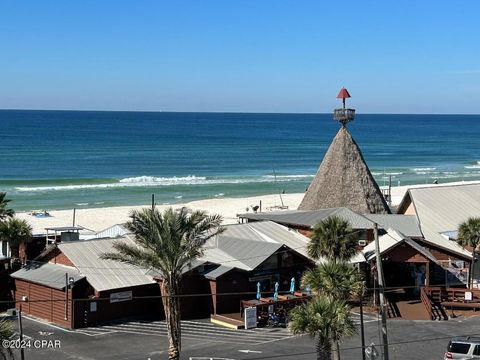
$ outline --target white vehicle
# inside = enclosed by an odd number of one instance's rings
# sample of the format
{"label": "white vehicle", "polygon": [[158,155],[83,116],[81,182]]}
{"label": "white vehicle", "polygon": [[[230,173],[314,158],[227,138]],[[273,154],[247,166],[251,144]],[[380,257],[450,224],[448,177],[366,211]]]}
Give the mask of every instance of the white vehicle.
{"label": "white vehicle", "polygon": [[471,359],[480,359],[480,338],[476,337],[454,337],[449,343],[444,358],[445,360],[452,359],[462,360]]}

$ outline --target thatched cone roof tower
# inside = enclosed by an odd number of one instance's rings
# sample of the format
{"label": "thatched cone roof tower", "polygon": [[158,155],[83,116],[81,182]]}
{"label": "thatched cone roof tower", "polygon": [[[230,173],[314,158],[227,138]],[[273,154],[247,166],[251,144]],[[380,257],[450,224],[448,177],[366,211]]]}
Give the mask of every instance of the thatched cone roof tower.
{"label": "thatched cone roof tower", "polygon": [[[346,123],[354,119],[354,110],[344,108],[335,110],[335,118],[341,122],[342,126],[333,140],[325,156],[298,209],[303,210],[314,210],[338,207],[346,207],[359,213],[391,213],[389,208],[361,153],[360,149],[346,127]],[[346,89],[342,89],[339,96],[343,93],[344,97],[350,97]]]}

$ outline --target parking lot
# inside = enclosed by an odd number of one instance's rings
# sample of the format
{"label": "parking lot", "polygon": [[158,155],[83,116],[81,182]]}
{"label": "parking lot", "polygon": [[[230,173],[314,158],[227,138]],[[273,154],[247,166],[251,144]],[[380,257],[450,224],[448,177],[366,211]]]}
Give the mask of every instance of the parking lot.
{"label": "parking lot", "polygon": [[[60,341],[60,348],[34,348],[26,350],[26,359],[79,359],[83,360],[98,359],[149,359],[167,359],[167,342],[165,321],[129,321],[112,323],[102,326],[69,331],[48,325],[29,318],[24,318],[24,332],[28,339]],[[182,358],[195,360],[206,359],[315,359],[315,349],[313,340],[307,336],[294,336],[284,328],[274,328],[243,330],[228,329],[212,324],[207,319],[182,322]],[[403,321],[393,320],[388,322],[391,359],[442,359],[447,344],[451,336],[470,335],[480,335],[480,318],[471,318],[438,322],[426,321]],[[361,359],[361,344],[359,334],[342,342],[342,359]],[[365,322],[366,344],[375,343],[379,351],[379,324],[375,316],[366,316]]]}

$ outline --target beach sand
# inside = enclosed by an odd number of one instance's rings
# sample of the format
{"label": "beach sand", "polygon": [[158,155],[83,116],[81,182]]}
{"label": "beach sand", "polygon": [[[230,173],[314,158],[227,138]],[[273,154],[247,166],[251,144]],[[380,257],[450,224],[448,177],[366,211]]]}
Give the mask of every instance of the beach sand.
{"label": "beach sand", "polygon": [[[300,203],[303,197],[304,193],[293,193],[291,194],[282,194],[280,199],[280,194],[273,194],[242,198],[220,198],[200,200],[183,204],[167,205],[157,205],[158,209],[162,210],[168,207],[180,208],[185,206],[194,210],[204,210],[211,214],[216,213],[223,216],[225,224],[237,223],[237,214],[248,212],[252,211],[251,207],[262,203],[262,211],[269,211],[274,210],[283,203],[290,210],[296,209]],[[76,209],[76,219],[75,224],[95,232],[103,230],[113,225],[123,223],[129,220],[129,213],[135,209],[140,209],[151,205],[144,205],[142,206],[125,206],[113,207]],[[17,213],[17,217],[25,219],[29,222],[33,229],[33,234],[41,234],[45,233],[45,228],[50,227],[71,226],[73,219],[73,210],[54,210],[49,212],[51,216],[43,218],[38,218],[27,213],[28,212]],[[437,184],[424,184],[392,187],[392,206],[398,205],[409,188],[430,187],[434,187],[474,183],[480,183],[480,181],[466,181],[462,182]]]}

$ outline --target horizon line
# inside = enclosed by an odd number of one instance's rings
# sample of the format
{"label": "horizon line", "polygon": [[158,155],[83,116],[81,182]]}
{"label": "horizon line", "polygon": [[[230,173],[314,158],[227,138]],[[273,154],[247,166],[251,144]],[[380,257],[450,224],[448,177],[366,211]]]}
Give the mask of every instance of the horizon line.
{"label": "horizon line", "polygon": [[[199,113],[222,114],[276,114],[283,115],[281,114],[290,115],[329,115],[334,113],[332,112],[281,112],[255,111],[191,111],[165,110],[97,110],[75,109],[33,109],[11,108],[0,108],[0,111],[47,111],[70,112],[120,112],[143,113],[183,113],[190,114]],[[441,116],[443,115],[447,116],[451,115],[464,116],[479,116],[480,113],[413,113],[402,112],[394,113],[372,112],[357,113],[357,115],[436,115]]]}

